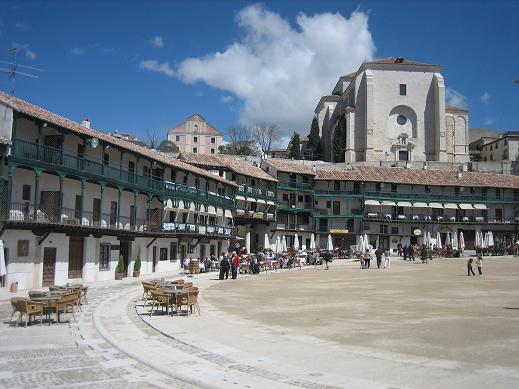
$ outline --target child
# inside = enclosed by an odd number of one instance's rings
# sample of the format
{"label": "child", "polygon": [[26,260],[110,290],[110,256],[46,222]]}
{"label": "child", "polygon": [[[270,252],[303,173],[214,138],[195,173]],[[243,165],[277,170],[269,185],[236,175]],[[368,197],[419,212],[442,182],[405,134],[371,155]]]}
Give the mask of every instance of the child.
{"label": "child", "polygon": [[472,257],[468,259],[467,266],[467,276],[470,276],[472,272],[473,277],[475,274],[472,267],[473,259]]}
{"label": "child", "polygon": [[482,274],[482,256],[483,255],[479,254],[476,262],[478,270],[479,275],[481,276]]}

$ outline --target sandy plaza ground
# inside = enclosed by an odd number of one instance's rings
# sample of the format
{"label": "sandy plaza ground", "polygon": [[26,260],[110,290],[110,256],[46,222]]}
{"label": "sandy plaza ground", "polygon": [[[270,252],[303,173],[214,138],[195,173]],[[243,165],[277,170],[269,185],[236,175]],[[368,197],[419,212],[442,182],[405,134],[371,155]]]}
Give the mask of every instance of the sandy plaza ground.
{"label": "sandy plaza ground", "polygon": [[219,283],[209,288],[204,298],[218,309],[248,320],[270,326],[283,327],[300,334],[351,346],[368,348],[381,352],[405,354],[412,356],[499,366],[519,369],[519,259],[510,257],[505,259],[488,257],[484,259],[483,276],[467,277],[465,259],[436,259],[427,264],[398,260],[394,260],[390,270],[378,269],[372,260],[370,269],[362,270],[356,262],[334,261],[329,272],[322,268],[290,271],[255,279],[241,278],[236,281]]}

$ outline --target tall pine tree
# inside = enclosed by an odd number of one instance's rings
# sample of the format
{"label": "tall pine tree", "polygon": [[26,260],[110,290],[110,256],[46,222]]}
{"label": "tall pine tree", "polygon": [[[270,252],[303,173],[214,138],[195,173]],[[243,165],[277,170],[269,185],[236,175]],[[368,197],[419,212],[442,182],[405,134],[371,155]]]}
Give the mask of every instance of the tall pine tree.
{"label": "tall pine tree", "polygon": [[301,159],[301,146],[300,137],[298,133],[294,132],[289,144],[289,149],[288,158],[293,159],[297,159],[297,160]]}
{"label": "tall pine tree", "polygon": [[318,121],[315,116],[312,121],[311,128],[310,132],[308,136],[308,141],[307,148],[309,155],[312,160],[320,159],[320,145],[319,126]]}
{"label": "tall pine tree", "polygon": [[345,116],[341,116],[335,129],[333,139],[333,162],[344,162],[345,160],[346,131],[346,121],[344,117]]}

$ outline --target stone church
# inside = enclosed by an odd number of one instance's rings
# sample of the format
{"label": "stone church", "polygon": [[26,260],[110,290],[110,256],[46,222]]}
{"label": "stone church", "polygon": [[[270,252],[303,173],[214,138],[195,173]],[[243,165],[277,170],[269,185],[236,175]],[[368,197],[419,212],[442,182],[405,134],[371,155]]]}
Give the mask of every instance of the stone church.
{"label": "stone church", "polygon": [[444,77],[440,74],[442,65],[434,65],[413,61],[400,57],[390,57],[385,59],[369,62],[364,62],[356,72],[340,77],[331,94],[321,98],[314,112],[319,124],[323,152],[322,159],[326,161],[334,161],[334,141],[340,138],[335,136],[336,131],[345,131],[344,152],[344,162],[381,161],[419,161],[468,162],[468,109],[446,106]]}

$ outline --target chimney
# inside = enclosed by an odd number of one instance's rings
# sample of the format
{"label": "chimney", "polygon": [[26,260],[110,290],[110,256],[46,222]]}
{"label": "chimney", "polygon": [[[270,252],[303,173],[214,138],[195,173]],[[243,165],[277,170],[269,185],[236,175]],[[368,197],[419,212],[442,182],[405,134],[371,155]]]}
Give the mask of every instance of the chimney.
{"label": "chimney", "polygon": [[85,117],[82,122],[81,124],[85,127],[88,128],[90,128],[90,122],[88,118],[89,117]]}

